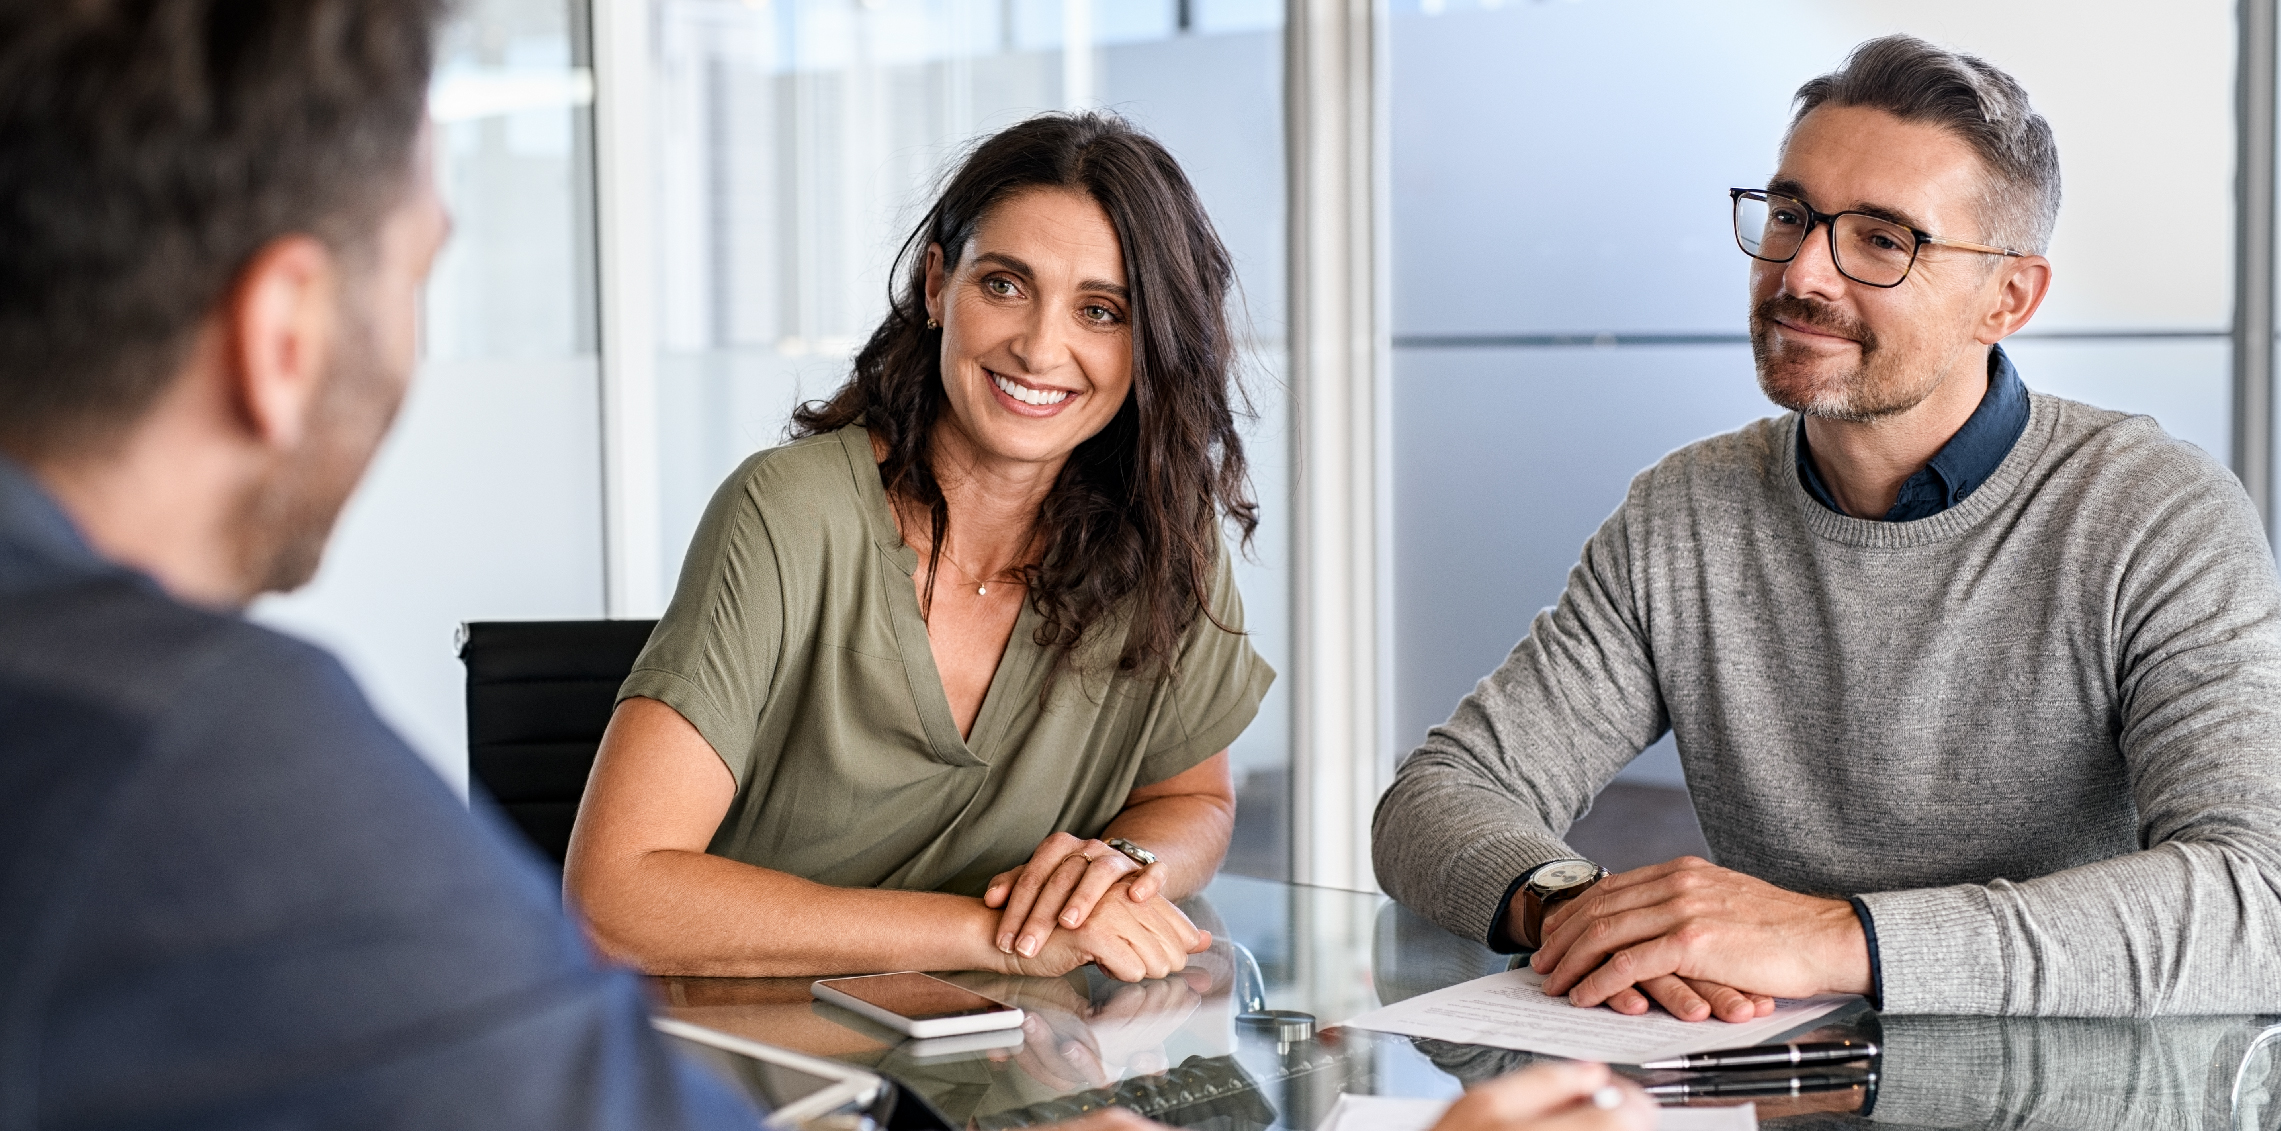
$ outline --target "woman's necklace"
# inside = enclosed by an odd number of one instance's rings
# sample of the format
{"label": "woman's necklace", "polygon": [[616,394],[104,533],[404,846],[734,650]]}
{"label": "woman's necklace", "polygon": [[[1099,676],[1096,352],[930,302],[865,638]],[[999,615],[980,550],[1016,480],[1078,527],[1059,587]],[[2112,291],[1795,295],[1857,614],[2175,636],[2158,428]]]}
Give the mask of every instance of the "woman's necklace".
{"label": "woman's necklace", "polygon": [[[951,556],[946,548],[938,545],[935,549],[942,560],[949,562],[967,578],[968,583],[974,585],[977,596],[986,596],[991,582],[1012,572],[1011,570],[1004,571],[990,578],[982,578]],[[896,517],[899,534],[902,521],[900,507],[896,507]],[[1035,534],[1033,530],[1032,538],[1034,543]]]}
{"label": "woman's necklace", "polygon": [[942,560],[948,561],[966,577],[969,583],[974,585],[978,596],[987,595],[989,583],[1012,571],[1004,571],[990,578],[979,577],[972,571],[952,557],[946,549],[937,548]]}

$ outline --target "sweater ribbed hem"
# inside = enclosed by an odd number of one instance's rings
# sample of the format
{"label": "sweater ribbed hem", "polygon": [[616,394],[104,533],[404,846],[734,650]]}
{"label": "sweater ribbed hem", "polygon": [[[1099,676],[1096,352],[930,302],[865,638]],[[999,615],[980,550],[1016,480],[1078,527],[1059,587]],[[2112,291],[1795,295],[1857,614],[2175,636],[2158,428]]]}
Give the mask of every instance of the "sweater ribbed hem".
{"label": "sweater ribbed hem", "polygon": [[1987,890],[1970,884],[1946,887],[1860,895],[1875,919],[1881,962],[1883,1012],[1906,1014],[1992,1015],[2007,1012],[2008,964]]}
{"label": "sweater ribbed hem", "polygon": [[1863,931],[1869,966],[1871,990],[1867,997],[1872,1008],[1882,1010],[1884,997],[1880,951],[1874,917],[1867,905],[1859,896],[1849,897],[1849,904],[1855,913]]}

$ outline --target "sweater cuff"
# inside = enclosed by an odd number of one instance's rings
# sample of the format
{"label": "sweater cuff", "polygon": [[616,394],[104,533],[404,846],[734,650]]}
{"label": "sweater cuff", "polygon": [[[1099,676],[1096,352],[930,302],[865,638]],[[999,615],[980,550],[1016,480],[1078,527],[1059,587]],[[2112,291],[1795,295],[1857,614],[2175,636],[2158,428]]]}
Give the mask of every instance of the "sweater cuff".
{"label": "sweater cuff", "polygon": [[1910,1014],[1993,1015],[2004,1013],[2008,979],[2003,942],[1985,889],[1970,884],[1950,887],[1866,894],[1855,899],[1877,926],[1878,1006],[1884,1012]]}
{"label": "sweater cuff", "polygon": [[1509,918],[1513,900],[1527,880],[1537,869],[1532,868],[1516,875],[1506,890],[1494,914],[1485,942],[1489,949],[1498,954],[1516,954],[1532,949],[1519,942],[1511,932]]}
{"label": "sweater cuff", "polygon": [[1859,895],[1849,897],[1849,902],[1860,923],[1864,934],[1870,973],[1871,990],[1867,1000],[1873,1009],[1883,1011],[1883,979],[1877,933],[1873,916],[1863,899]]}
{"label": "sweater cuff", "polygon": [[1465,937],[1480,939],[1499,953],[1515,953],[1515,949],[1509,941],[1500,946],[1503,913],[1517,884],[1540,865],[1577,855],[1556,839],[1509,834],[1480,842],[1448,865],[1446,917],[1437,917],[1444,926]]}

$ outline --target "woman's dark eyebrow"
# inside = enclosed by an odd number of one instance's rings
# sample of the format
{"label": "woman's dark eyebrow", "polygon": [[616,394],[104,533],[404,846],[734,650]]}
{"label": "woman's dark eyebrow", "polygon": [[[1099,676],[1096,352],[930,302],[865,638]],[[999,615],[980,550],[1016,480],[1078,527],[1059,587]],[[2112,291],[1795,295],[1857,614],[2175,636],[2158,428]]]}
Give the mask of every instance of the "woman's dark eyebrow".
{"label": "woman's dark eyebrow", "polygon": [[1035,272],[1029,265],[1015,257],[999,252],[984,252],[977,255],[975,259],[976,264],[992,263],[1027,278],[1035,278]]}
{"label": "woman's dark eyebrow", "polygon": [[1081,282],[1078,287],[1079,291],[1104,293],[1120,300],[1130,300],[1127,288],[1122,285],[1103,280],[1094,279]]}
{"label": "woman's dark eyebrow", "polygon": [[[1025,261],[1001,252],[984,252],[976,255],[974,260],[977,264],[992,263],[1026,278],[1035,279],[1036,273]],[[1103,293],[1121,300],[1129,301],[1129,290],[1123,285],[1099,279],[1089,279],[1078,284],[1079,291]]]}

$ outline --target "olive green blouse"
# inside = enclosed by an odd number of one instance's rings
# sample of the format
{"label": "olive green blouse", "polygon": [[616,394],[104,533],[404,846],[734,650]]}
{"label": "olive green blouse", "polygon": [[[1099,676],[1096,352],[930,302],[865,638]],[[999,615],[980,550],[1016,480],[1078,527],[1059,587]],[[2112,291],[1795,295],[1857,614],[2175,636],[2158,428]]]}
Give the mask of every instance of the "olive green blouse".
{"label": "olive green blouse", "polygon": [[[836,886],[981,893],[992,876],[1021,864],[1054,831],[1096,836],[1121,809],[1131,788],[1171,778],[1227,747],[1252,719],[1275,674],[1242,636],[1198,616],[1180,643],[1173,679],[1114,671],[1130,609],[1090,632],[1081,652],[1040,697],[1057,653],[1033,642],[1040,618],[1025,601],[968,738],[960,738],[937,672],[912,581],[920,557],[899,536],[865,430],[855,426],[753,455],[729,478],[712,499],[687,555],[675,596],[618,695],[653,698],[672,706],[703,735],[734,775],[737,794],[707,851]],[[1223,546],[1209,598],[1219,623],[1241,630],[1242,605]]]}

